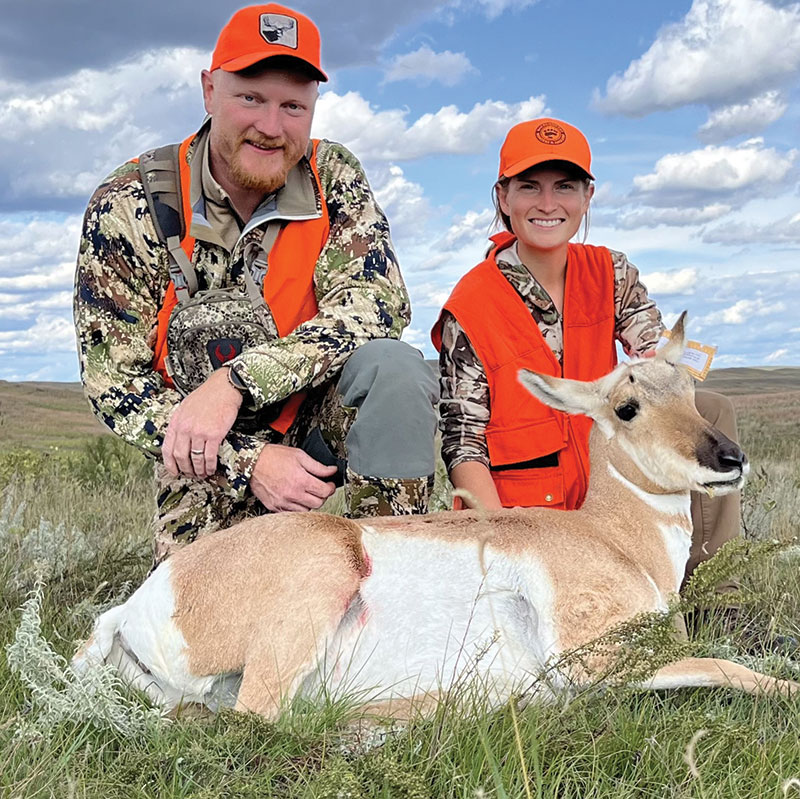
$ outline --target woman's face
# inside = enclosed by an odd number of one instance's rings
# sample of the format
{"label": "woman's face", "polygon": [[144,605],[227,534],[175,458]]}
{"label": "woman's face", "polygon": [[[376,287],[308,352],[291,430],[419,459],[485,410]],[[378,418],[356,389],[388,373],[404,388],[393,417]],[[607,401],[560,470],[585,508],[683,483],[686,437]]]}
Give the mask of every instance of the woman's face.
{"label": "woman's face", "polygon": [[593,185],[587,186],[583,180],[574,178],[564,170],[546,167],[534,168],[510,179],[507,185],[498,184],[497,189],[499,203],[502,210],[510,219],[512,230],[522,244],[533,250],[552,250],[566,245],[578,230],[589,205],[594,189]]}

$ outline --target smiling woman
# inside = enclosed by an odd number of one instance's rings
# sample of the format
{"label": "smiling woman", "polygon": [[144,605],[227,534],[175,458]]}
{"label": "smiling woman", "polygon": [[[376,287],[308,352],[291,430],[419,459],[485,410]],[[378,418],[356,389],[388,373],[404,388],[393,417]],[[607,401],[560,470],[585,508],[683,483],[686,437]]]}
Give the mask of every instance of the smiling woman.
{"label": "smiling woman", "polygon": [[[581,380],[594,380],[611,371],[616,362],[616,340],[630,357],[652,356],[663,329],[661,315],[623,252],[571,242],[587,218],[594,191],[590,146],[580,130],[561,120],[543,118],[517,124],[510,130],[501,149],[499,176],[494,188],[497,222],[506,230],[493,237],[488,257],[458,281],[433,331],[433,341],[440,351],[442,454],[455,487],[465,489],[485,508],[542,506],[570,510],[582,507],[589,478],[588,439],[591,423],[586,417],[566,417],[526,395],[516,378],[520,367]],[[694,538],[689,570],[740,531],[739,495],[693,500]],[[700,391],[697,409],[731,438],[737,438],[731,403],[720,395]]]}

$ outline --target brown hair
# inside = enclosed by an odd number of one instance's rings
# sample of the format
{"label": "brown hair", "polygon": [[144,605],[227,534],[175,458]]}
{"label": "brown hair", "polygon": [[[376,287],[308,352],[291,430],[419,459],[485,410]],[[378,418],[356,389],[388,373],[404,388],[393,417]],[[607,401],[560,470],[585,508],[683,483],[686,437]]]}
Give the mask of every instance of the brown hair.
{"label": "brown hair", "polygon": [[[586,190],[592,185],[592,180],[584,170],[569,162],[554,160],[538,164],[513,177],[521,178],[543,168],[560,169],[568,174],[570,178],[581,182]],[[498,187],[508,188],[511,178],[502,175],[492,187],[492,200],[495,211],[495,216],[491,225],[492,230],[503,228],[509,232],[513,232],[510,218],[501,210],[498,194]],[[584,216],[583,224],[584,228],[582,243],[587,240],[590,221],[590,208]]]}

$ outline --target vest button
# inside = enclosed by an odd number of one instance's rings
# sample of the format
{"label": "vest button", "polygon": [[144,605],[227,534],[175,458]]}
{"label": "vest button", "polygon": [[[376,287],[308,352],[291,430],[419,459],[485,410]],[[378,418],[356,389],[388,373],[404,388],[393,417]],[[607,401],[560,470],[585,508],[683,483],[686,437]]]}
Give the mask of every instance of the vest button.
{"label": "vest button", "polygon": [[545,500],[546,502],[550,502],[554,499],[553,498],[552,494],[549,494],[545,495]]}

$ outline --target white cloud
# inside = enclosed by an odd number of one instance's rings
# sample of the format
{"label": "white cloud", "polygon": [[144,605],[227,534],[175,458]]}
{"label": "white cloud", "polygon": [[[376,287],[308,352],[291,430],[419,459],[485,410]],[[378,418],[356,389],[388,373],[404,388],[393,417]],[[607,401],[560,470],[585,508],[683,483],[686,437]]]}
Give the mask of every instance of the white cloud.
{"label": "white cloud", "polygon": [[489,100],[475,105],[467,112],[462,112],[454,105],[444,106],[434,113],[424,114],[409,125],[407,109],[377,110],[357,92],[348,92],[342,96],[330,91],[323,94],[318,102],[312,131],[341,142],[354,151],[361,160],[384,161],[412,160],[434,154],[449,153],[465,154],[482,152],[489,143],[502,137],[513,124],[542,115],[546,110],[544,96],[532,97],[517,104]]}
{"label": "white cloud", "polygon": [[604,222],[618,229],[629,230],[645,227],[650,228],[660,225],[679,227],[703,224],[721,217],[731,211],[731,206],[720,203],[714,203],[700,208],[689,207],[647,208],[639,208],[618,213],[614,212],[601,212]]}
{"label": "white cloud", "polygon": [[52,352],[76,352],[75,332],[72,320],[68,317],[43,314],[37,316],[33,325],[26,330],[10,330],[0,331],[0,359],[20,353],[27,352],[39,353]]}
{"label": "white cloud", "polygon": [[487,234],[495,216],[494,210],[487,209],[482,211],[469,211],[465,214],[456,218],[443,235],[435,244],[435,248],[450,251],[461,248],[472,242],[486,242]]}
{"label": "white cloud", "polygon": [[101,178],[114,167],[153,145],[181,138],[203,119],[199,73],[209,59],[206,52],[188,48],[170,48],[141,54],[134,60],[121,63],[105,71],[84,69],[67,76],[32,84],[6,82],[0,85],[0,140],[8,143],[0,148],[0,178],[6,175],[11,191],[5,202],[15,201],[18,207],[59,198],[85,198]]}
{"label": "white cloud", "polygon": [[763,225],[740,222],[732,222],[705,230],[702,236],[702,240],[707,243],[716,243],[729,245],[770,244],[791,244],[800,245],[800,213]]}
{"label": "white cloud", "polygon": [[708,120],[698,129],[698,137],[704,142],[717,143],[742,134],[751,135],[758,133],[783,116],[789,104],[783,99],[778,91],[769,91],[746,102],[731,105],[716,109],[710,113]]}
{"label": "white cloud", "polygon": [[681,153],[666,154],[657,161],[652,173],[634,177],[634,184],[638,192],[645,194],[650,204],[676,206],[676,199],[683,201],[690,199],[693,205],[704,205],[710,197],[723,196],[746,189],[753,197],[778,191],[791,176],[791,171],[798,158],[797,149],[782,153],[773,148],[764,148],[762,139],[755,138],[734,147],[709,145],[702,149]]}
{"label": "white cloud", "polygon": [[783,359],[789,354],[789,350],[785,348],[781,348],[773,352],[765,357],[765,362],[772,363]]}
{"label": "white cloud", "polygon": [[595,92],[595,105],[605,111],[636,116],[693,103],[726,104],[745,100],[770,88],[774,88],[800,70],[800,6],[796,2],[779,7],[764,0],[695,0],[683,21],[663,27],[650,48],[621,74],[615,74],[607,81],[605,97]]}
{"label": "white cloud", "polygon": [[495,18],[507,10],[520,10],[535,4],[539,0],[478,0],[479,4],[484,10],[487,16],[491,19]]}
{"label": "white cloud", "polygon": [[672,272],[649,272],[641,276],[650,293],[660,295],[682,295],[693,294],[697,288],[698,274],[696,268],[686,268]]}
{"label": "white cloud", "polygon": [[393,237],[395,240],[418,235],[430,212],[430,205],[420,184],[407,180],[402,169],[395,164],[388,167],[377,167],[370,170],[370,177],[376,199],[389,220]]}
{"label": "white cloud", "polygon": [[469,74],[477,72],[464,52],[455,53],[450,51],[436,52],[427,45],[423,45],[415,51],[400,55],[394,57],[387,67],[385,81],[390,82],[409,80],[425,85],[435,82],[448,86],[454,86]]}
{"label": "white cloud", "polygon": [[785,302],[779,301],[770,303],[759,297],[754,299],[741,299],[730,306],[702,317],[698,322],[704,326],[717,324],[730,325],[741,325],[751,322],[754,317],[770,317],[786,310]]}
{"label": "white cloud", "polygon": [[0,217],[0,240],[2,244],[0,251],[0,291],[16,290],[16,291],[59,288],[71,285],[78,241],[81,218],[75,214],[58,219],[43,217],[23,219],[16,215],[12,217]]}

